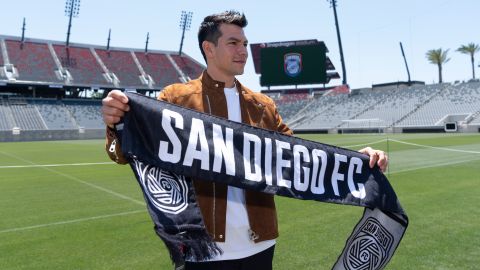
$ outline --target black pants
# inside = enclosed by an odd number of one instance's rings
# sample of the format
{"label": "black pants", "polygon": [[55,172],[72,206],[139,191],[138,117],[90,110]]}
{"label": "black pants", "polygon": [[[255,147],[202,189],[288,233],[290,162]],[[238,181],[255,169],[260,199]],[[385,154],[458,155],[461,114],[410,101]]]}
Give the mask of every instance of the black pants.
{"label": "black pants", "polygon": [[196,263],[190,262],[185,262],[185,270],[272,270],[272,263],[274,252],[275,245],[266,250],[252,256],[240,259],[234,260],[217,261]]}

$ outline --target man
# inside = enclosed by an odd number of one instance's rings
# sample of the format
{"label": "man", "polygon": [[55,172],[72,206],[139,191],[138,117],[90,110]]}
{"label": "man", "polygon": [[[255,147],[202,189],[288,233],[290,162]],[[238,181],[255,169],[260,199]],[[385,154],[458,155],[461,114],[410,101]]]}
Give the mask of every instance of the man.
{"label": "man", "polygon": [[[273,101],[265,95],[251,91],[236,80],[235,76],[243,74],[248,55],[247,48],[248,42],[243,30],[247,23],[245,16],[235,11],[229,11],[205,17],[200,27],[198,35],[199,46],[207,64],[207,68],[199,78],[184,84],[174,84],[166,87],[160,94],[158,99],[203,112],[251,125],[291,135],[292,131],[283,123]],[[200,269],[246,269],[250,270],[261,269],[272,269],[272,262],[275,244],[275,240],[278,236],[277,219],[273,196],[206,181],[194,181],[197,199],[208,232],[224,253],[208,261],[200,262],[186,261],[185,270]],[[125,111],[129,111],[127,98],[121,91],[111,91],[103,101],[103,119],[108,126],[107,135],[107,151],[112,159],[119,163],[127,163],[119,151],[119,146],[111,143],[116,139],[113,130],[114,124],[119,122]],[[378,164],[383,171],[387,165],[387,158],[382,151],[365,148],[361,152],[370,155],[370,167]]]}

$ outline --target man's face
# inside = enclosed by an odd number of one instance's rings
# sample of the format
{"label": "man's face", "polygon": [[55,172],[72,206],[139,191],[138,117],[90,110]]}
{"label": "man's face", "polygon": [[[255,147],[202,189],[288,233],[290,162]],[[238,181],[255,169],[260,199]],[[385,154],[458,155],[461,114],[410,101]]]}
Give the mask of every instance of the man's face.
{"label": "man's face", "polygon": [[232,24],[221,24],[219,28],[222,34],[218,39],[217,45],[211,43],[211,57],[208,65],[213,65],[218,71],[227,76],[234,76],[243,74],[246,61],[248,57],[248,53],[247,49],[248,41],[245,36],[243,28]]}

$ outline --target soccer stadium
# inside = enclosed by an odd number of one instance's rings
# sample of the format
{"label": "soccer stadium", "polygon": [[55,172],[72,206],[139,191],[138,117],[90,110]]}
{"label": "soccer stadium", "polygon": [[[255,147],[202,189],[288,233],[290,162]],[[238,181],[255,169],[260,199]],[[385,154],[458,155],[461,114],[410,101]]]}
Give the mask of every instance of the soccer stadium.
{"label": "soccer stadium", "polygon": [[[168,251],[155,233],[143,196],[130,167],[117,165],[109,159],[105,151],[105,124],[102,118],[102,101],[114,88],[155,98],[168,85],[187,82],[200,76],[206,67],[203,60],[192,57],[189,51],[165,50],[159,48],[121,47],[10,35],[0,34],[0,269],[174,269]],[[432,83],[417,80],[391,81],[358,88],[344,81],[345,68],[340,66],[339,56],[328,51],[339,44],[312,39],[293,40],[285,33],[284,41],[261,40],[248,46],[254,67],[262,86],[261,92],[272,99],[284,121],[299,138],[355,150],[369,146],[387,152],[390,165],[385,173],[409,219],[408,229],[386,269],[478,269],[480,262],[480,213],[478,199],[480,187],[480,81],[477,77]],[[280,235],[275,248],[274,269],[331,269],[363,212],[363,208],[276,196]],[[472,62],[473,75],[480,64]],[[182,13],[183,24],[189,19]],[[480,47],[475,45],[472,58]],[[73,7],[76,0],[66,0]]]}

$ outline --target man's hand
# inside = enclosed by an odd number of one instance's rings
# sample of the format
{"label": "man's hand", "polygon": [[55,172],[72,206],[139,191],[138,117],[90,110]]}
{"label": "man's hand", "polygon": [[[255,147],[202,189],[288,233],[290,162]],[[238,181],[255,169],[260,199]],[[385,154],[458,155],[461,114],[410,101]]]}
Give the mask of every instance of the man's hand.
{"label": "man's hand", "polygon": [[379,150],[372,149],[371,147],[367,147],[360,150],[358,151],[362,153],[370,156],[370,160],[369,164],[370,168],[372,168],[377,164],[382,172],[385,172],[387,168],[388,164],[388,156],[383,151]]}
{"label": "man's hand", "polygon": [[112,90],[102,101],[102,114],[105,124],[111,128],[113,128],[115,124],[119,122],[122,116],[123,117],[125,112],[129,111],[128,100],[127,96],[119,90]]}

